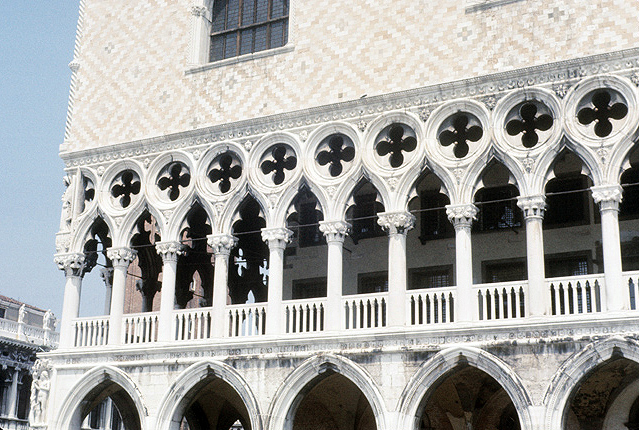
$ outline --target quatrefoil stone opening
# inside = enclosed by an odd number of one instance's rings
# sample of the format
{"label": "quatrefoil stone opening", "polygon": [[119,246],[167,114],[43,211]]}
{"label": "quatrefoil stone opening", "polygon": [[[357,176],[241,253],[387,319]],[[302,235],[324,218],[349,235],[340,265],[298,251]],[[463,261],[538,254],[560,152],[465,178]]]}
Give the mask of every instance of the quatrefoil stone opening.
{"label": "quatrefoil stone opening", "polygon": [[398,168],[405,164],[405,158],[409,156],[417,147],[417,141],[415,133],[413,129],[405,124],[395,123],[384,128],[378,135],[375,141],[375,151],[377,159],[388,165],[392,168]]}
{"label": "quatrefoil stone opening", "polygon": [[478,118],[473,114],[466,112],[459,112],[448,117],[439,128],[438,137],[440,145],[448,151],[452,148],[452,155],[456,158],[464,158],[470,153],[471,145],[480,141],[483,136],[483,128]]}
{"label": "quatrefoil stone opening", "polygon": [[166,194],[170,201],[174,201],[178,199],[183,189],[189,186],[191,178],[188,167],[183,162],[173,162],[163,168],[157,180],[157,185],[160,190]]}
{"label": "quatrefoil stone opening", "polygon": [[110,189],[112,201],[122,208],[127,208],[131,203],[134,197],[140,193],[141,187],[141,182],[137,173],[132,170],[125,170],[117,175],[113,181]]}
{"label": "quatrefoil stone opening", "polygon": [[548,138],[554,122],[550,109],[544,104],[536,100],[530,100],[521,103],[514,107],[508,114],[505,127],[507,134],[513,138],[514,146],[522,146],[527,149],[533,148]]}
{"label": "quatrefoil stone opening", "polygon": [[220,192],[224,194],[228,192],[233,188],[241,176],[243,171],[240,160],[238,158],[233,152],[228,151],[216,157],[211,164],[207,175],[212,184],[216,184]]}
{"label": "quatrefoil stone opening", "polygon": [[260,165],[260,169],[264,176],[270,179],[274,185],[281,185],[293,172],[297,165],[297,158],[293,149],[289,146],[285,144],[276,144],[265,152],[261,159]]}
{"label": "quatrefoil stone opening", "polygon": [[586,95],[579,103],[577,109],[577,118],[580,124],[586,127],[591,128],[595,136],[600,138],[604,138],[609,136],[624,118],[626,118],[628,113],[628,104],[622,95],[615,90],[606,88],[596,90]]}
{"label": "quatrefoil stone opening", "polygon": [[320,144],[317,149],[315,158],[323,173],[328,173],[329,176],[336,177],[347,171],[355,157],[355,150],[354,145],[351,139],[345,135],[341,134],[334,134],[325,138]]}

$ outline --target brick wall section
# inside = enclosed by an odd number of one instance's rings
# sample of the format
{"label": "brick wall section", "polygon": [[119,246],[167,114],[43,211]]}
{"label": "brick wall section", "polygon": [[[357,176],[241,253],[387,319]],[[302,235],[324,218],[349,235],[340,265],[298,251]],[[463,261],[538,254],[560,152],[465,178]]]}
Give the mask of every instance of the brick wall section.
{"label": "brick wall section", "polygon": [[86,0],[83,41],[79,53],[78,87],[74,97],[74,111],[69,137],[61,150],[70,151],[113,144],[229,122],[317,106],[433,84],[639,46],[639,3],[620,0],[600,0],[588,2],[577,0],[525,0],[473,11],[467,9],[470,3],[457,0],[420,1],[364,0],[292,0],[291,33],[294,50],[244,62],[186,74],[192,27],[190,0]]}

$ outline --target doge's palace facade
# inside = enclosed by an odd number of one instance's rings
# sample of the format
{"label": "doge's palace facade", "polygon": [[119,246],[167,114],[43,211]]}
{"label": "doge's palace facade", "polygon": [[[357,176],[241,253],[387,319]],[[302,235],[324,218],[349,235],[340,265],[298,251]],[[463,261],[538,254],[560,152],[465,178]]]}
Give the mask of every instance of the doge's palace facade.
{"label": "doge's palace facade", "polygon": [[[81,0],[66,131],[59,153],[66,164],[65,191],[55,260],[65,276],[59,350],[40,354],[50,371],[50,394],[33,428],[53,430],[95,428],[138,430],[227,429],[460,430],[639,429],[639,152],[635,143],[639,129],[639,4],[625,1],[529,0],[354,1],[288,0]],[[101,273],[107,296],[90,317],[78,315],[84,279]]]}

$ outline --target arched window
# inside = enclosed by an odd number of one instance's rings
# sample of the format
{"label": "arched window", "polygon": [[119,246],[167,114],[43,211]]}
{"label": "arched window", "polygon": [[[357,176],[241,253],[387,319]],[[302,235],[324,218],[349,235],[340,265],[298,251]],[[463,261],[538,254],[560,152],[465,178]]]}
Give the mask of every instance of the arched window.
{"label": "arched window", "polygon": [[210,61],[215,61],[284,46],[288,40],[289,0],[215,0],[213,4],[211,41],[210,48]]}

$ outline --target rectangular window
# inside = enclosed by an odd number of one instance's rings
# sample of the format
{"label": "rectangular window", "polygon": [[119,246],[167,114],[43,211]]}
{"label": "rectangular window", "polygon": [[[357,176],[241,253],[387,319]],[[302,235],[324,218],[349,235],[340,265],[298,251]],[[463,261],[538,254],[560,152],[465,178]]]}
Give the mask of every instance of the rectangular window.
{"label": "rectangular window", "polygon": [[408,289],[443,288],[453,285],[453,265],[446,265],[448,266],[427,267],[417,268],[409,270],[409,282]]}
{"label": "rectangular window", "polygon": [[0,308],[0,318],[5,318],[5,315],[6,309],[2,308]]}
{"label": "rectangular window", "polygon": [[527,278],[527,272],[526,261],[523,259],[519,259],[515,260],[504,260],[483,262],[483,283],[493,283],[526,280]]}
{"label": "rectangular window", "polygon": [[573,276],[580,276],[589,274],[591,265],[590,258],[588,251],[584,251],[583,253],[566,255],[560,254],[556,255],[546,256],[545,263],[545,267],[546,277],[549,278]]}
{"label": "rectangular window", "polygon": [[388,291],[388,274],[387,270],[382,272],[377,272],[361,274],[358,275],[358,294],[364,294],[386,292]]}
{"label": "rectangular window", "polygon": [[289,0],[215,0],[212,15],[212,27],[210,50],[210,61],[215,61],[284,46],[288,41]]}
{"label": "rectangular window", "polygon": [[327,277],[319,277],[321,278],[316,278],[296,280],[293,281],[292,296],[293,300],[309,299],[311,298],[326,297],[327,291]]}

